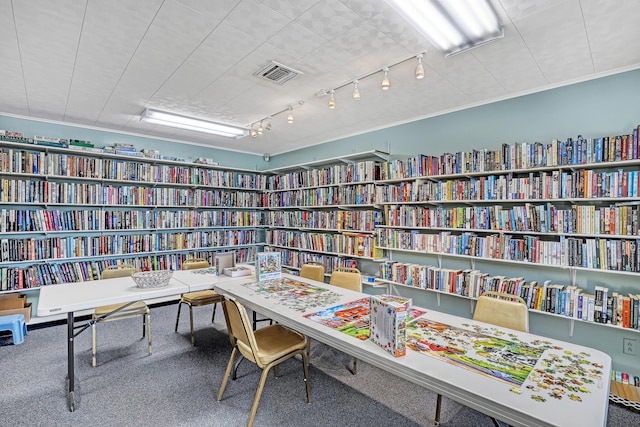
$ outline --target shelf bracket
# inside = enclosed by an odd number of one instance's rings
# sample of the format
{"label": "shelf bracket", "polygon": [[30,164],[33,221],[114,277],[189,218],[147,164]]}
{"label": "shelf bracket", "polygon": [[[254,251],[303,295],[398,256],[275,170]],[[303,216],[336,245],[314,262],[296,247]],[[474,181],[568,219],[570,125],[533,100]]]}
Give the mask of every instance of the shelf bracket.
{"label": "shelf bracket", "polygon": [[436,292],[437,306],[440,307],[441,303],[440,298],[441,296],[439,292]]}
{"label": "shelf bracket", "polygon": [[575,322],[575,320],[574,319],[570,319],[569,328],[570,326],[569,337],[571,338],[573,337]]}

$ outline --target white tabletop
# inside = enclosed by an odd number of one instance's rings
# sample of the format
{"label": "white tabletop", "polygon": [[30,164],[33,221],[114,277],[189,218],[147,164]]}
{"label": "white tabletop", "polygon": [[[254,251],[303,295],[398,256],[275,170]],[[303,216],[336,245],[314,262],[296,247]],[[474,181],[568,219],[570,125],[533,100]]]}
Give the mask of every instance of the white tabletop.
{"label": "white tabletop", "polygon": [[95,308],[106,305],[143,300],[147,301],[158,298],[179,295],[183,293],[212,289],[215,283],[220,280],[233,282],[237,279],[222,275],[218,276],[212,268],[185,270],[174,271],[168,286],[157,288],[139,289],[131,277],[95,280],[46,286],[40,288],[37,316],[47,316]]}
{"label": "white tabletop", "polygon": [[[577,354],[583,352],[589,355],[584,357],[601,368],[602,373],[594,383],[588,385],[589,393],[581,393],[581,402],[573,401],[566,395],[559,400],[550,396],[548,389],[528,389],[538,385],[528,378],[520,388],[520,394],[513,391],[514,386],[492,377],[486,376],[434,357],[408,350],[406,356],[395,358],[370,340],[362,341],[306,318],[304,314],[316,312],[323,308],[316,307],[303,313],[241,285],[256,280],[251,277],[241,281],[219,281],[214,287],[217,292],[235,298],[249,308],[295,329],[304,334],[426,388],[438,392],[463,404],[516,426],[545,426],[606,425],[611,359],[607,354],[593,349],[530,334],[501,329],[525,341],[544,340],[557,347],[550,352],[561,358],[570,352]],[[465,329],[471,329],[474,324],[495,330],[495,326],[430,310],[423,316],[430,320]],[[341,296],[339,300],[327,306],[331,307],[358,299],[369,295],[321,284]],[[541,357],[534,368],[544,370]],[[534,400],[533,395],[546,398],[545,402]]]}

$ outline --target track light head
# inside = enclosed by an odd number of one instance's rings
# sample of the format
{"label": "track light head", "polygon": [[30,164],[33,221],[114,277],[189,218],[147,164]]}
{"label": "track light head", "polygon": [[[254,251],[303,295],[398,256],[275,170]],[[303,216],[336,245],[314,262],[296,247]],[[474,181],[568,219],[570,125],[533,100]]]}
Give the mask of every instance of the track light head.
{"label": "track light head", "polygon": [[423,55],[421,52],[418,56],[417,54],[418,63],[415,70],[415,78],[420,80],[424,78],[425,71],[422,62]]}
{"label": "track light head", "polygon": [[262,121],[261,121],[257,130],[257,134],[260,135],[262,135],[264,132],[263,124]]}
{"label": "track light head", "polygon": [[354,80],[353,85],[354,83],[354,89],[352,95],[353,100],[358,101],[360,100],[360,93],[358,88],[358,84],[359,84],[358,80]]}
{"label": "track light head", "polygon": [[293,112],[293,108],[290,104],[288,108],[289,112],[287,119],[287,121],[290,125],[291,124],[294,122]]}
{"label": "track light head", "polygon": [[388,77],[389,68],[387,67],[383,69],[384,73],[384,77],[381,83],[381,87],[383,91],[386,91],[390,89],[390,81]]}
{"label": "track light head", "polygon": [[335,91],[332,89],[330,92],[331,97],[328,103],[329,110],[330,109],[335,109],[336,104],[334,96]]}

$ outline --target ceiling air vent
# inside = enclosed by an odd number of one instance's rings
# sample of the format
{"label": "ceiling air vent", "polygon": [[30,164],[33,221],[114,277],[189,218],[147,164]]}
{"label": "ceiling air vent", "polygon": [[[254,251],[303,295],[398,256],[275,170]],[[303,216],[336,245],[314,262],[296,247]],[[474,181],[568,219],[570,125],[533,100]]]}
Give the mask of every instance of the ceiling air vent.
{"label": "ceiling air vent", "polygon": [[256,76],[265,79],[277,84],[281,85],[286,82],[294,78],[298,75],[303,73],[290,67],[284,65],[276,62],[272,60],[270,63],[258,71],[253,74]]}

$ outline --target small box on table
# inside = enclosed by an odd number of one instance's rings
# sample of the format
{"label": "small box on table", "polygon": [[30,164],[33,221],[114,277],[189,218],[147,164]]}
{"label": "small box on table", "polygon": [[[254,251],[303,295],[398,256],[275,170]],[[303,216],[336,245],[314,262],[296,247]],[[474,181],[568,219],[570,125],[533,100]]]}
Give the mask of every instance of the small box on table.
{"label": "small box on table", "polygon": [[375,295],[370,297],[370,339],[395,357],[406,355],[406,325],[407,315],[412,303],[412,299],[389,295]]}

